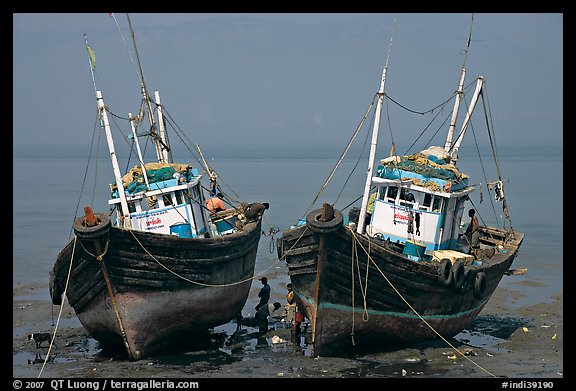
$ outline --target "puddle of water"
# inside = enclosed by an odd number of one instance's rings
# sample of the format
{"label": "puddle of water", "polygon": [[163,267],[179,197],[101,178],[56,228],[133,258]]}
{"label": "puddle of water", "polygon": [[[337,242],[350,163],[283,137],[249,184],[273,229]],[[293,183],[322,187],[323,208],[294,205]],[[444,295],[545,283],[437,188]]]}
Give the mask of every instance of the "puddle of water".
{"label": "puddle of water", "polygon": [[[412,362],[408,362],[389,364],[372,363],[368,365],[363,365],[356,368],[349,368],[339,373],[341,373],[349,377],[413,377],[423,376],[426,372],[428,375],[431,371],[431,367],[426,360],[419,360]],[[435,375],[440,375],[448,372],[448,369],[439,369],[435,368]]]}
{"label": "puddle of water", "polygon": [[491,315],[480,315],[466,329],[454,337],[454,339],[466,345],[481,348],[493,353],[511,352],[510,350],[501,348],[499,345],[508,341],[513,332],[530,322],[526,319]]}

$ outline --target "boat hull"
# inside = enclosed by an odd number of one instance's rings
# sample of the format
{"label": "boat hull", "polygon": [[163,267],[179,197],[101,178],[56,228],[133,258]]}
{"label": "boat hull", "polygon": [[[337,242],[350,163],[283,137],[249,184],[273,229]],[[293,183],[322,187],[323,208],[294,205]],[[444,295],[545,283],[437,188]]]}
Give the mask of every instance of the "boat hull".
{"label": "boat hull", "polygon": [[197,334],[204,333],[213,327],[227,323],[242,311],[248,296],[254,271],[257,249],[261,231],[261,220],[245,224],[244,230],[229,235],[212,238],[182,238],[172,235],[161,235],[110,227],[104,234],[73,240],[59,253],[51,274],[51,291],[53,302],[60,292],[64,292],[69,273],[70,275],[65,295],[86,331],[105,347],[124,347],[130,358],[136,360],[153,355],[164,348],[173,346]]}
{"label": "boat hull", "polygon": [[[402,248],[397,244],[359,235],[349,228],[341,225],[325,230],[318,230],[308,223],[304,225],[284,231],[278,243],[278,257],[286,260],[298,307],[311,322],[312,330],[312,346],[314,355],[333,355],[356,346],[397,346],[441,338],[449,338],[461,332],[478,314],[489,300],[505,272],[510,268],[523,238],[523,234],[517,234],[502,249],[480,266],[476,267],[467,266],[466,281],[457,289],[454,283],[446,284],[437,262],[413,261],[402,254]],[[485,236],[480,239],[487,243],[504,232],[487,228]],[[476,282],[476,275],[483,273],[480,278]]]}

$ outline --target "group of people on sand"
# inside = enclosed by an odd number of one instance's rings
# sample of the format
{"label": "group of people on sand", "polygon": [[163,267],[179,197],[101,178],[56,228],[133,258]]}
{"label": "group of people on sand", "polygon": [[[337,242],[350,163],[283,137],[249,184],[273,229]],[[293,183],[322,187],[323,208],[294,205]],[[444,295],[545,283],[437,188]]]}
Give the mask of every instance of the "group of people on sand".
{"label": "group of people on sand", "polygon": [[292,284],[288,282],[287,287],[286,302],[284,306],[279,302],[269,303],[271,290],[267,277],[263,276],[258,280],[263,284],[258,294],[259,299],[259,303],[255,306],[256,314],[254,318],[260,333],[266,333],[269,328],[269,317],[277,316],[285,321],[290,323],[293,331],[297,334],[301,331],[301,324],[303,320],[303,316],[297,309]]}
{"label": "group of people on sand", "polygon": [[[302,314],[298,311],[294,295],[292,284],[288,282],[287,289],[286,302],[283,315],[281,309],[283,305],[278,302],[269,303],[271,290],[267,277],[263,276],[258,280],[263,284],[258,294],[259,302],[255,307],[256,313],[254,318],[261,334],[268,331],[269,324],[267,318],[278,315],[287,322],[290,322],[293,331],[300,334],[300,327],[303,320]],[[243,215],[248,221],[258,219],[269,207],[269,203],[263,203],[255,202],[245,206]],[[210,213],[216,213],[228,210],[223,200],[224,197],[222,193],[217,193],[215,196],[206,200],[206,207]],[[238,327],[242,322],[242,317],[240,313],[238,319]]]}

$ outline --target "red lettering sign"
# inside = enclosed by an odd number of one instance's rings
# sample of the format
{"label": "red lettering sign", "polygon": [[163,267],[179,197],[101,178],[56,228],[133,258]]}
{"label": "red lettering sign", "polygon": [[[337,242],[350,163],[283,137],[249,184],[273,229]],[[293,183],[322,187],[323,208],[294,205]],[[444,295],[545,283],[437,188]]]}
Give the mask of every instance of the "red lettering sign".
{"label": "red lettering sign", "polygon": [[147,227],[153,225],[159,224],[161,223],[161,219],[159,218],[155,218],[157,219],[152,219],[146,222],[146,225]]}
{"label": "red lettering sign", "polygon": [[394,216],[395,219],[398,220],[406,220],[406,221],[408,220],[408,216],[407,215],[403,215],[396,213]]}

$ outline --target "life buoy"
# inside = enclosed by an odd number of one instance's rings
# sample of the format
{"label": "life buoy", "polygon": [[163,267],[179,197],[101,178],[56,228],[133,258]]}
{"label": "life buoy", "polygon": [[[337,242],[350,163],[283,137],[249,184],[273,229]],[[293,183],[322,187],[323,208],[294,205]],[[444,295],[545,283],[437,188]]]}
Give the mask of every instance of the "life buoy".
{"label": "life buoy", "polygon": [[446,258],[443,258],[437,266],[438,278],[442,285],[447,286],[451,284],[453,278],[452,271],[452,264],[450,260]]}
{"label": "life buoy", "polygon": [[461,290],[464,284],[465,280],[465,270],[464,265],[461,261],[457,260],[452,266],[452,280],[454,288],[454,289],[458,291]]}
{"label": "life buoy", "polygon": [[484,297],[486,289],[486,282],[485,273],[483,272],[478,272],[475,278],[473,292],[474,290],[474,296],[479,299],[481,299]]}
{"label": "life buoy", "polygon": [[74,220],[73,226],[74,232],[77,237],[81,239],[96,239],[102,236],[107,233],[111,226],[111,222],[109,216],[104,213],[94,213],[97,223],[95,226],[87,226],[85,223],[85,217],[79,217]]}
{"label": "life buoy", "polygon": [[322,213],[322,209],[317,209],[312,211],[307,215],[306,220],[307,225],[313,232],[320,233],[328,233],[336,231],[342,225],[343,219],[342,213],[338,210],[334,208],[334,217],[332,220],[324,222],[320,220]]}

